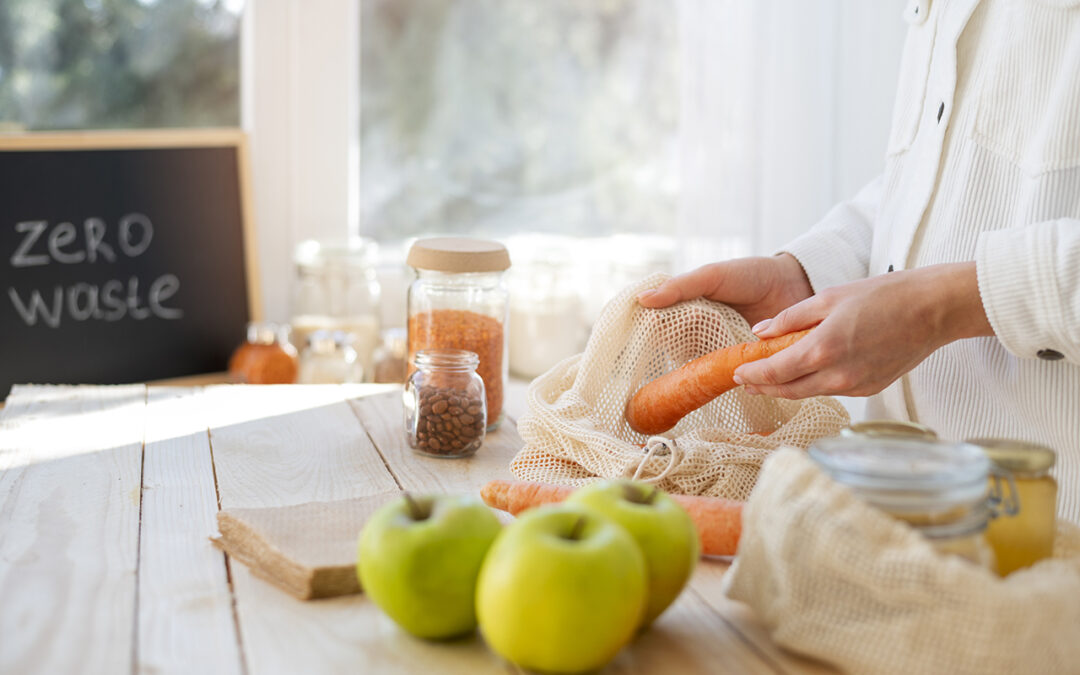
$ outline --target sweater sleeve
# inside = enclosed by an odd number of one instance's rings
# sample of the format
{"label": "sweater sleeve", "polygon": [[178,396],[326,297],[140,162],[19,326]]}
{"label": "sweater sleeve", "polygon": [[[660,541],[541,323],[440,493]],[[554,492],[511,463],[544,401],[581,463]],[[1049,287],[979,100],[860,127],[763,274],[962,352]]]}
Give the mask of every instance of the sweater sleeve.
{"label": "sweater sleeve", "polygon": [[809,231],[788,244],[780,251],[790,253],[801,263],[815,293],[825,288],[861,279],[867,276],[873,236],[873,226],[882,196],[883,176],[879,176],[860,190],[853,199],[839,203],[819,222]]}
{"label": "sweater sleeve", "polygon": [[1004,347],[1018,357],[1054,359],[1063,357],[1073,364],[1080,364],[1080,219],[1059,219],[1021,227],[980,233],[976,247],[976,267],[980,296],[990,324]]}

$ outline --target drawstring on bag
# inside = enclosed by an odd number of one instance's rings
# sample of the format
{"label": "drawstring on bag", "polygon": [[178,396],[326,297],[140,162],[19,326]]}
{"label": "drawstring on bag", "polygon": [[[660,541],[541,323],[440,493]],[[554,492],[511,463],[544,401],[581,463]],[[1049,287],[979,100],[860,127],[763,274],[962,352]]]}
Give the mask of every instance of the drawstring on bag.
{"label": "drawstring on bag", "polygon": [[[648,439],[643,449],[644,456],[638,463],[632,476],[632,480],[641,480],[647,483],[657,482],[662,480],[675,470],[683,460],[684,454],[679,448],[675,440],[660,436],[653,436]],[[654,477],[642,478],[641,474],[651,458],[668,456],[669,460],[663,471]]]}

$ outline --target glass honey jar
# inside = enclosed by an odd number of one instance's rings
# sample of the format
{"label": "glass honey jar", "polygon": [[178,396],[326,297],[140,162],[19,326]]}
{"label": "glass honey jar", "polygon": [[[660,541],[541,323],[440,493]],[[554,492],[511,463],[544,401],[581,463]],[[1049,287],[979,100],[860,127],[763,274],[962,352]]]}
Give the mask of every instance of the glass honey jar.
{"label": "glass honey jar", "polygon": [[989,524],[986,536],[996,555],[999,573],[1004,576],[1018,569],[1024,568],[1052,555],[1055,529],[1057,483],[1049,472],[1056,462],[1056,453],[1048,447],[1016,440],[993,438],[981,438],[968,441],[983,450],[996,469],[1010,476],[1014,484],[1019,509],[1013,514],[1003,513]]}

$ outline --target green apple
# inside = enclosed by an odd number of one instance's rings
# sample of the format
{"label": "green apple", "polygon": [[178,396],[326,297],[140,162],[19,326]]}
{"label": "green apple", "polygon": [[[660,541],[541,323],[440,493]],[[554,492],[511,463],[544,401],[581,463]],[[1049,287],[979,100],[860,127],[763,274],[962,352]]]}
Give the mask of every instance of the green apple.
{"label": "green apple", "polygon": [[492,650],[521,667],[549,673],[572,673],[597,670],[614,658],[620,648],[633,638],[645,607],[646,591],[644,557],[628,533],[612,521],[575,506],[555,505],[530,510],[502,531],[485,559],[477,585],[477,612],[481,632]]}
{"label": "green apple", "polygon": [[596,481],[574,492],[567,501],[607,517],[625,528],[633,537],[644,555],[648,584],[648,602],[642,623],[645,627],[658,617],[677,597],[691,576],[699,555],[699,540],[695,525],[684,509],[666,493],[646,484],[625,479]]}
{"label": "green apple", "polygon": [[476,627],[475,597],[477,576],[485,556],[501,528],[499,521],[488,507],[475,497],[446,495],[413,497],[407,494],[381,507],[365,524],[359,538],[357,572],[361,587],[371,600],[405,630],[418,637],[428,639],[448,639],[471,633]]}

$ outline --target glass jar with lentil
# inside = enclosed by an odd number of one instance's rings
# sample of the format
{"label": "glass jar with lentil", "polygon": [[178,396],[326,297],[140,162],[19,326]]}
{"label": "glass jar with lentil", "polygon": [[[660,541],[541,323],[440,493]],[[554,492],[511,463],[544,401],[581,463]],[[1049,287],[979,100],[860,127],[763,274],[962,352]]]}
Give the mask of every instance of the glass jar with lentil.
{"label": "glass jar with lentil", "polygon": [[486,419],[488,432],[496,429],[502,418],[503,397],[508,377],[507,332],[508,293],[503,276],[511,264],[507,249],[498,242],[465,238],[430,238],[416,241],[408,252],[407,263],[416,271],[416,278],[409,287],[407,340],[410,375],[415,369],[415,357],[418,351],[456,349],[474,352],[478,358],[477,372],[483,381],[486,392]]}

